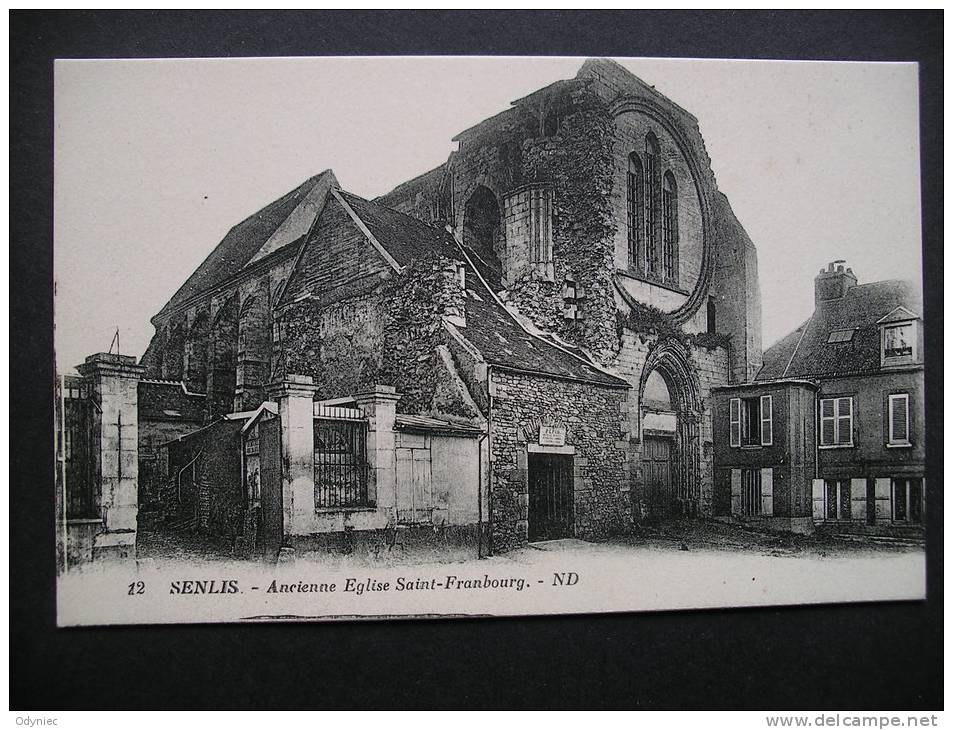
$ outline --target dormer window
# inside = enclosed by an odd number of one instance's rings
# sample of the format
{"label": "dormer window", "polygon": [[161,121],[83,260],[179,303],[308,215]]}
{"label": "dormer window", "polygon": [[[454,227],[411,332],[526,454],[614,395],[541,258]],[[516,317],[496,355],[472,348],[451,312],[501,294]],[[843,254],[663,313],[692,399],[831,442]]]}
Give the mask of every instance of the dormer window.
{"label": "dormer window", "polygon": [[912,357],[913,353],[913,344],[914,340],[913,323],[904,323],[901,324],[884,327],[883,344],[883,354],[885,359],[896,358]]}
{"label": "dormer window", "polygon": [[917,361],[917,325],[916,321],[886,323],[881,326],[881,364],[886,367],[911,364]]}

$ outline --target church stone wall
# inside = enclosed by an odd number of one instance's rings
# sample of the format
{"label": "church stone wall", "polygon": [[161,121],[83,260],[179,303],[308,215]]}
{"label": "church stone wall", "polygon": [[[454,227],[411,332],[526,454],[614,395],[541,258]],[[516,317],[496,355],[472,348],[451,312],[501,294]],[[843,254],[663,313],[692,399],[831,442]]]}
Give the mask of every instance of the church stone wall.
{"label": "church stone wall", "polygon": [[557,423],[566,428],[566,445],[573,448],[573,477],[575,537],[587,539],[604,537],[623,532],[630,520],[628,473],[628,421],[625,389],[605,387],[578,382],[526,375],[495,369],[492,375],[493,408],[490,424],[492,550],[498,553],[524,545],[527,540],[529,519],[528,444],[538,439],[538,422]]}
{"label": "church stone wall", "polygon": [[460,392],[442,359],[441,348],[448,346],[450,337],[444,326],[443,316],[464,311],[464,291],[458,279],[456,261],[433,257],[414,261],[399,273],[394,273],[377,291],[323,305],[317,300],[309,299],[290,306],[282,312],[282,351],[287,371],[311,376],[317,386],[317,399],[342,397],[377,384],[393,386],[402,395],[399,407],[400,412],[441,415],[472,419],[479,416],[469,399]]}

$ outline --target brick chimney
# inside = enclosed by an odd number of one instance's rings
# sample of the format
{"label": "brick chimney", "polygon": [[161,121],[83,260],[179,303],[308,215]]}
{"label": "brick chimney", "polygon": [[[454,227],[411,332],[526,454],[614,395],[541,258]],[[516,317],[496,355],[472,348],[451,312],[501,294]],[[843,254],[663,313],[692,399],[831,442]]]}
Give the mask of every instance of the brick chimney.
{"label": "brick chimney", "polygon": [[857,278],[850,267],[845,269],[845,261],[839,260],[829,263],[827,269],[821,269],[819,273],[815,278],[815,307],[822,302],[842,298],[850,288],[857,285]]}

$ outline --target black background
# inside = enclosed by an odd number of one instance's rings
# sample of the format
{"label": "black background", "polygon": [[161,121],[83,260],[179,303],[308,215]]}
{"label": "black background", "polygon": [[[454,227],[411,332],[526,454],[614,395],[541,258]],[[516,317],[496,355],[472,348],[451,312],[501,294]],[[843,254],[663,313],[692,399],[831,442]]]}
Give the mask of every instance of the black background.
{"label": "black background", "polygon": [[[11,12],[11,426],[10,699],[12,709],[415,708],[898,709],[942,708],[942,311],[942,12],[596,12],[410,11],[260,12],[15,12]],[[52,473],[52,58],[327,55],[470,54],[886,60],[920,61],[922,186],[928,418],[928,597],[926,602],[541,618],[315,624],[55,629]]]}

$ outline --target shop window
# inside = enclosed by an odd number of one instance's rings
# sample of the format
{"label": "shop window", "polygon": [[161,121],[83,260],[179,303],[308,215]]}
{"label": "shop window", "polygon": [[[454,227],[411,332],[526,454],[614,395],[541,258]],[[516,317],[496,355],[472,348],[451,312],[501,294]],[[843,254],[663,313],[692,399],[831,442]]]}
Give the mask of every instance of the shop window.
{"label": "shop window", "polygon": [[892,507],[892,521],[916,524],[922,523],[923,505],[922,481],[918,478],[892,479],[891,499]]}
{"label": "shop window", "polygon": [[843,480],[829,480],[824,480],[824,487],[825,519],[831,520],[850,519],[851,515],[851,483],[849,479]]}

